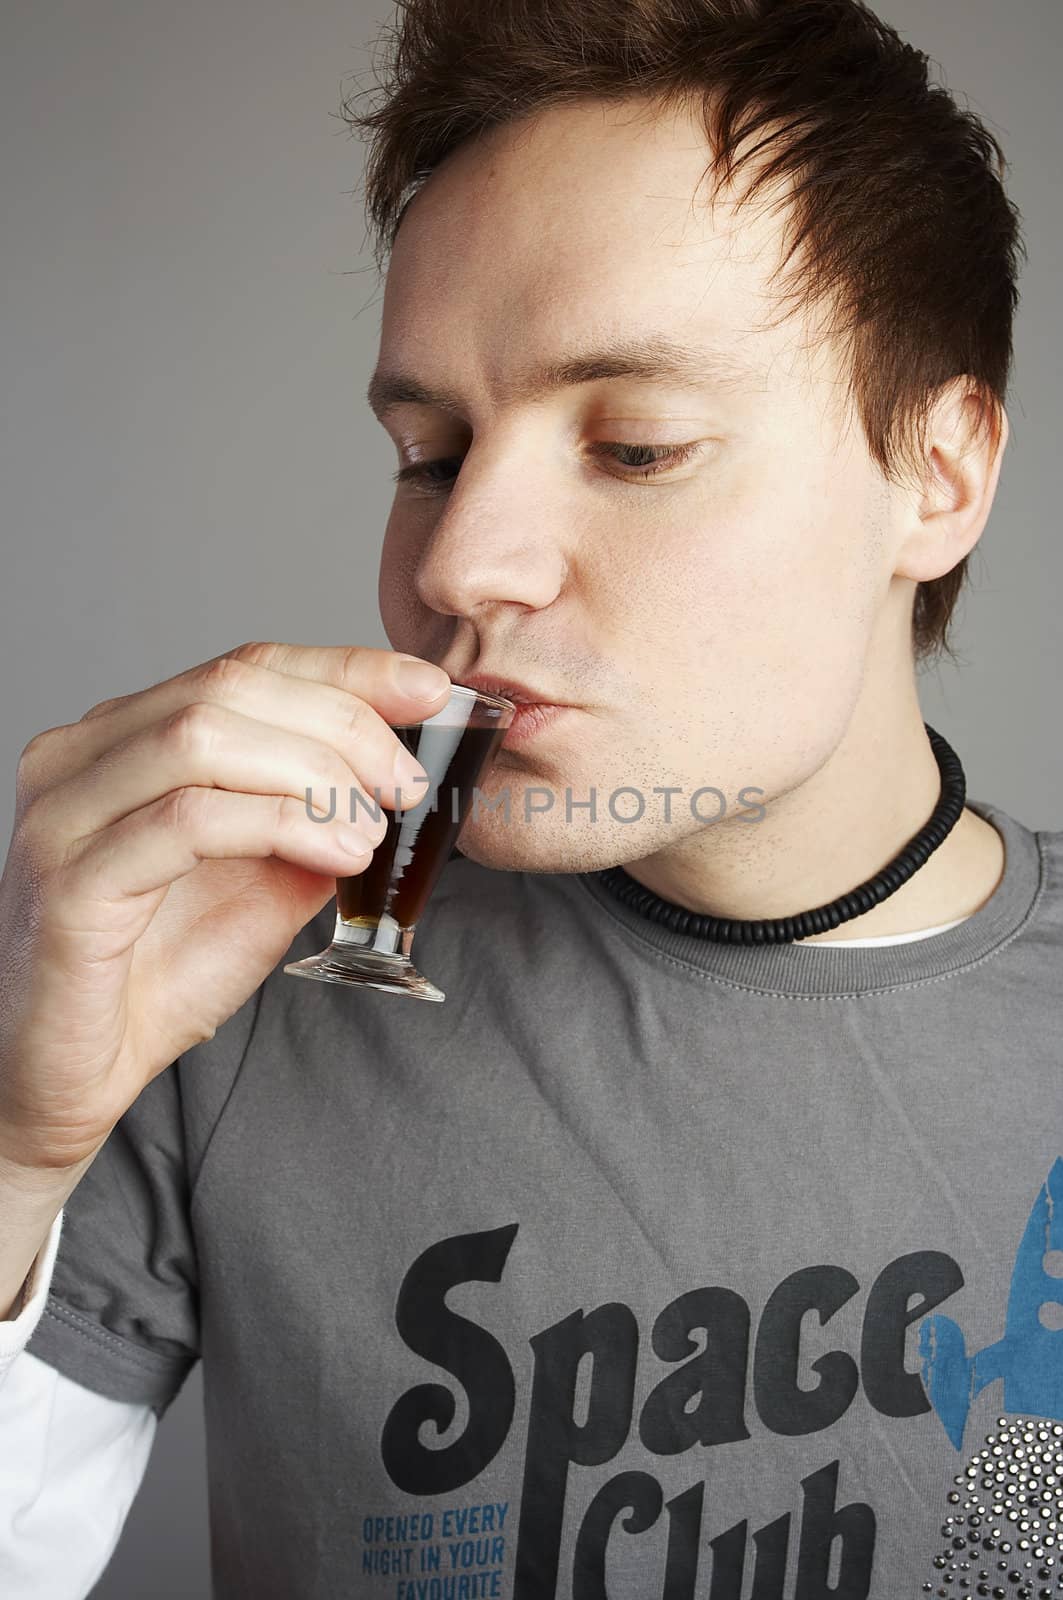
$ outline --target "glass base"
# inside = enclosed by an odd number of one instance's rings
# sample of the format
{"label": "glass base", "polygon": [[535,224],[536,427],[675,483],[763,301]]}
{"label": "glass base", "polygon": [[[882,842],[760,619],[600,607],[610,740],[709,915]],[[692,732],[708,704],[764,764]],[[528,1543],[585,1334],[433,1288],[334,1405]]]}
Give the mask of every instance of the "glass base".
{"label": "glass base", "polygon": [[283,972],[291,975],[340,984],[369,986],[386,992],[403,994],[429,1001],[443,1002],[445,993],[419,973],[407,956],[384,954],[365,950],[349,944],[333,942],[328,949],[317,955],[285,965]]}

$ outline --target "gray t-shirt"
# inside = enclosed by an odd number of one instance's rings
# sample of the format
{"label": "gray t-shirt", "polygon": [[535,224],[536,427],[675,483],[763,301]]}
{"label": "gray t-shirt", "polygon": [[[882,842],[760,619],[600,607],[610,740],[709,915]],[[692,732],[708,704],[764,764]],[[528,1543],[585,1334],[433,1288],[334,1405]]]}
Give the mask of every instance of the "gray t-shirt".
{"label": "gray t-shirt", "polygon": [[[909,1596],[1060,1596],[1063,1582],[1063,831],[1032,831],[994,806],[969,801],[1005,838],[1005,876],[979,912],[937,936],[883,947],[723,946],[675,934],[619,904],[592,875],[492,872],[460,857],[448,863],[414,942],[417,965],[448,993],[444,1006],[289,979],[278,969],[216,1035],[159,1075],[121,1121],[68,1203],[50,1299],[29,1349],[90,1389],[164,1410],[198,1356],[204,1364],[214,1587],[219,1600],[550,1600],[897,1600]],[[297,937],[286,960],[322,949],[333,928],[331,903]]]}

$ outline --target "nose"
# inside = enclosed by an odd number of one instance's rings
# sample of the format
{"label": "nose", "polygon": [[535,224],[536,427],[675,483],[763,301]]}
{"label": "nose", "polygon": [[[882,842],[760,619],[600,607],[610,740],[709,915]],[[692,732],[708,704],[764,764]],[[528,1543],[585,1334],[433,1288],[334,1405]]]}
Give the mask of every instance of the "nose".
{"label": "nose", "polygon": [[532,610],[548,607],[563,589],[567,569],[566,534],[573,522],[570,498],[560,482],[549,483],[550,470],[542,444],[526,437],[473,444],[462,462],[442,510],[426,537],[413,579],[422,602],[439,614],[475,617],[490,605],[513,604]]}

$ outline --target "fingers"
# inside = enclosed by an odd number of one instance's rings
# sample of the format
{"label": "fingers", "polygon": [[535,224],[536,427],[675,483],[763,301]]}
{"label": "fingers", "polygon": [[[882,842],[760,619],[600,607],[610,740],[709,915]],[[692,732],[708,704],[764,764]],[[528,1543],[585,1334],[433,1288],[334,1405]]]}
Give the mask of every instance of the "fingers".
{"label": "fingers", "polygon": [[[394,806],[395,766],[402,744],[388,724],[419,722],[445,705],[450,682],[445,672],[415,658],[400,658],[394,651],[351,648],[318,651],[308,646],[246,645],[146,689],[94,706],[79,722],[46,730],[30,740],[19,761],[16,817],[32,800],[78,773],[83,773],[120,742],[194,704],[222,706],[294,733],[312,734],[347,758],[355,747],[367,751],[367,789],[381,788],[381,798]],[[443,690],[428,702],[406,692],[398,682],[404,661],[436,675]],[[271,652],[308,672],[312,663],[340,682],[319,682],[311,675],[289,674],[249,658]],[[422,783],[413,803],[425,793]]]}
{"label": "fingers", "polygon": [[310,646],[275,643],[245,643],[230,653],[235,659],[298,678],[319,682],[368,699],[389,722],[398,723],[413,709],[418,720],[439,710],[450,687],[450,679],[442,669],[416,657],[366,646]]}
{"label": "fingers", "polygon": [[[223,705],[259,721],[329,742],[342,755],[348,754],[352,738],[366,742],[370,753],[369,788],[379,786],[390,801],[395,761],[402,745],[388,724],[416,723],[444,707],[450,681],[440,668],[391,651],[366,647],[312,647],[249,643],[146,689],[98,704],[76,723],[42,731],[23,750],[17,774],[17,816],[38,795],[92,766],[104,753],[136,733],[196,703]],[[440,691],[427,701],[403,686],[400,675],[405,663],[436,677]]]}
{"label": "fingers", "polygon": [[[381,803],[394,804],[397,784],[392,745],[406,761],[411,759],[373,709],[352,699],[351,706],[357,706],[349,732],[333,734],[344,747],[342,755],[331,743],[247,716],[219,703],[193,702],[108,749],[89,768],[48,789],[33,802],[23,818],[22,835],[32,837],[44,858],[57,857],[76,841],[97,832],[169,793],[197,787],[215,788],[252,795],[288,796],[306,806],[308,789],[312,809],[358,821],[370,846],[380,842],[386,828]],[[408,808],[418,805],[428,787],[411,779],[403,781],[399,797]]]}
{"label": "fingers", "polygon": [[62,871],[61,893],[53,894],[52,931],[78,931],[93,907],[156,891],[193,871],[200,862],[208,859],[265,858],[274,855],[325,876],[340,877],[363,872],[371,859],[371,850],[346,820],[314,821],[307,814],[303,802],[286,795],[256,795],[192,786],[171,791],[94,835]]}

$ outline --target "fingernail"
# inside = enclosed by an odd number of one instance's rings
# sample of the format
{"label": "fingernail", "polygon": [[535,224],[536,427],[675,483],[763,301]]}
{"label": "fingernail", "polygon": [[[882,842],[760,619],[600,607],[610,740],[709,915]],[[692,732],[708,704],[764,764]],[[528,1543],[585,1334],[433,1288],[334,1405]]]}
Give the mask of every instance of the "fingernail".
{"label": "fingernail", "polygon": [[417,759],[408,750],[400,749],[396,754],[393,772],[393,781],[407,796],[411,797],[415,806],[423,797],[427,787],[427,773]]}
{"label": "fingernail", "polygon": [[448,676],[442,669],[424,661],[411,658],[400,658],[396,665],[396,676],[399,687],[405,693],[416,699],[429,700],[437,698],[449,685]]}

